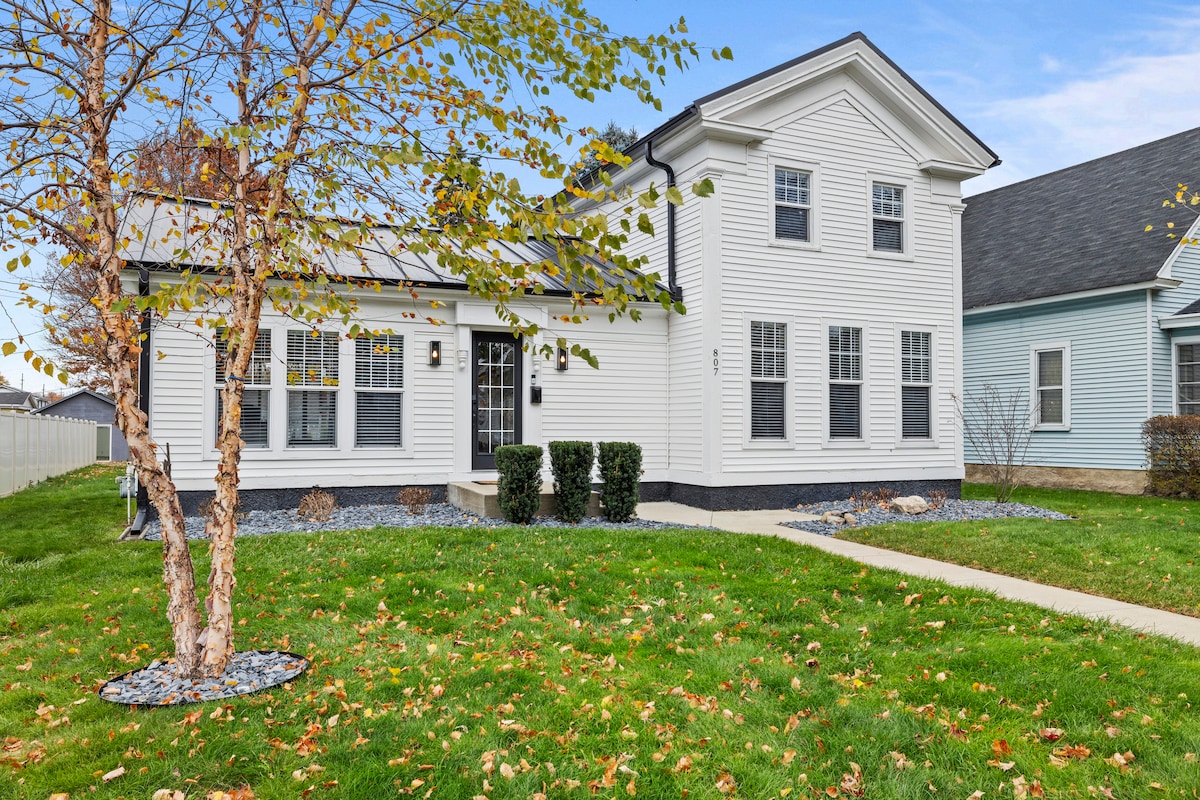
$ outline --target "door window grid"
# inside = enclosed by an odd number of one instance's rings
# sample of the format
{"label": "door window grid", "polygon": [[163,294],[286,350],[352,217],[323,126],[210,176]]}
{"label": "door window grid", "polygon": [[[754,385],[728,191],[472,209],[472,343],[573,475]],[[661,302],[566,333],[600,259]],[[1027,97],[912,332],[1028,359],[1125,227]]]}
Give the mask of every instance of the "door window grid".
{"label": "door window grid", "polygon": [[516,443],[516,347],[516,343],[485,341],[477,343],[477,391],[479,399],[477,413],[477,453],[492,454],[496,447]]}

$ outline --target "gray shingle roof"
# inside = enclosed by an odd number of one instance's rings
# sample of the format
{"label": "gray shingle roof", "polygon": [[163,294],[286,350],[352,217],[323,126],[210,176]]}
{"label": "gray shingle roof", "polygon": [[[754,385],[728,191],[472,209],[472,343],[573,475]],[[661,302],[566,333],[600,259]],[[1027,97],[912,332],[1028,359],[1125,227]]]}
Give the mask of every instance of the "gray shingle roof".
{"label": "gray shingle roof", "polygon": [[1187,315],[1200,314],[1200,299],[1194,302],[1176,312],[1171,316],[1182,316]]}
{"label": "gray shingle roof", "polygon": [[[1181,232],[1196,220],[1191,208],[1163,208],[1163,200],[1172,197],[1178,184],[1197,179],[1196,169],[1200,162],[1200,132],[1198,128],[1124,151],[968,198],[962,226],[964,309],[995,305],[1153,280],[1176,244],[1164,236],[1169,221]],[[1154,231],[1145,232],[1146,225],[1155,225]]]}

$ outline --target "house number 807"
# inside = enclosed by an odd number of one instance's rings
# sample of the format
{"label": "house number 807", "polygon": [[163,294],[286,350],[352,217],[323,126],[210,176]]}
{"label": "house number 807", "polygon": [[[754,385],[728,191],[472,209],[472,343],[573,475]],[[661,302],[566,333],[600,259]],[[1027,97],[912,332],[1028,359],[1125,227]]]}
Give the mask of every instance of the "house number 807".
{"label": "house number 807", "polygon": [[713,357],[712,362],[714,371],[714,375],[718,373],[719,367],[719,356],[718,349],[713,349]]}

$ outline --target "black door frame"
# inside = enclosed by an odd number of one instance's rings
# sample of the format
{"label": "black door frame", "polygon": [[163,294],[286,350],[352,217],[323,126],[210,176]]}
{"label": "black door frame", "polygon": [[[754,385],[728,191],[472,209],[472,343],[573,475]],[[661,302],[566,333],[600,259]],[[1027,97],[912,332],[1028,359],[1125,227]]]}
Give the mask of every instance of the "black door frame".
{"label": "black door frame", "polygon": [[494,453],[480,453],[478,433],[479,387],[478,351],[480,344],[494,342],[514,345],[514,444],[522,444],[524,395],[523,390],[523,357],[522,340],[507,332],[474,331],[472,335],[471,358],[471,417],[470,421],[471,441],[471,470],[495,470]]}

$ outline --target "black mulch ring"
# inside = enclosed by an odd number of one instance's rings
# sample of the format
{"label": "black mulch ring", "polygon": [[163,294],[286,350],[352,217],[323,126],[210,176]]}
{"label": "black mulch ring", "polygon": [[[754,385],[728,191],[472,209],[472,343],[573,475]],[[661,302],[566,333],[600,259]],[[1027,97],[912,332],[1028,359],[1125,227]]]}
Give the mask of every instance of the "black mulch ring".
{"label": "black mulch ring", "polygon": [[203,702],[254,693],[280,685],[295,679],[309,667],[309,661],[304,657],[285,651],[254,650],[235,652],[222,677],[192,680],[177,678],[173,661],[155,661],[143,668],[128,672],[103,684],[98,690],[98,695],[102,700],[134,706],[165,706]]}

